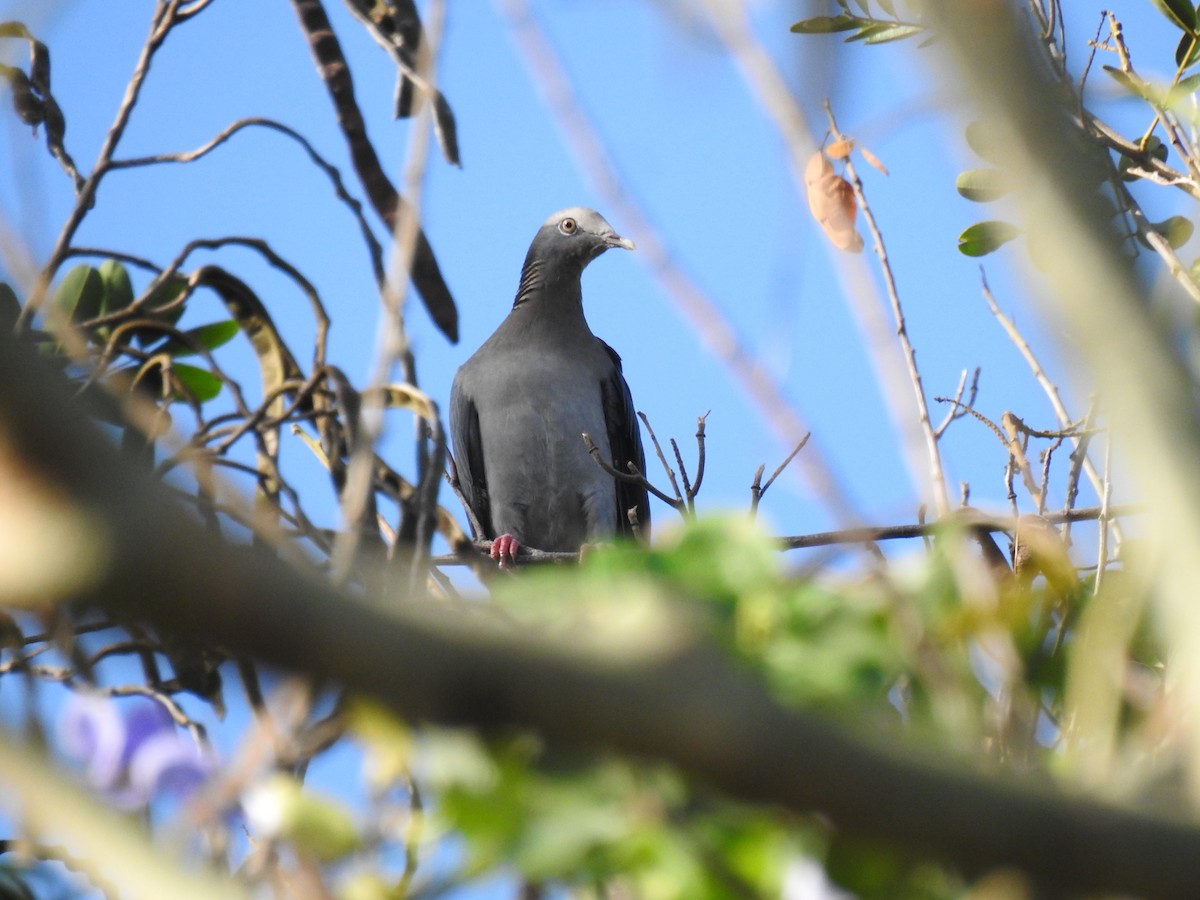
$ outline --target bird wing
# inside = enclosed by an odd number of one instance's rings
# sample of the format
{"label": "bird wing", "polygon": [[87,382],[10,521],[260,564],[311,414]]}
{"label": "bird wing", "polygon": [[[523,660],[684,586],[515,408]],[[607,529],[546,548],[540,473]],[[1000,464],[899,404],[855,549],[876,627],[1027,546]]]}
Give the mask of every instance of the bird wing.
{"label": "bird wing", "polygon": [[[640,430],[629,387],[623,376],[621,358],[606,342],[600,342],[613,364],[609,374],[601,381],[601,399],[614,468],[623,473],[628,472],[628,463],[632,462],[645,475],[645,457]],[[636,508],[639,525],[644,535],[649,536],[650,514],[647,490],[641,485],[618,479],[615,484],[618,504],[617,534],[632,535],[632,528],[625,513],[631,508]]]}
{"label": "bird wing", "polygon": [[460,488],[484,531],[480,538],[495,539],[491,518],[490,500],[483,459],[483,450],[478,411],[472,399],[456,378],[451,391],[451,428],[454,453]]}

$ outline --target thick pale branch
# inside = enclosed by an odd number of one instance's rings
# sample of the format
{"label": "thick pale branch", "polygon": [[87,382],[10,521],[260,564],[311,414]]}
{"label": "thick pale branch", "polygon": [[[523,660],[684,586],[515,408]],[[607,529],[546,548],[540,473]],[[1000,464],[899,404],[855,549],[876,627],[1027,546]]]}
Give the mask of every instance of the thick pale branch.
{"label": "thick pale branch", "polygon": [[[1040,783],[993,776],[868,735],[856,735],[808,714],[784,709],[679,617],[678,626],[639,649],[614,639],[610,652],[554,640],[412,597],[357,597],[288,566],[271,554],[226,543],[200,528],[169,499],[168,491],[119,457],[30,347],[0,336],[0,438],[31,482],[45,484],[89,516],[92,527],[75,540],[96,540],[91,577],[75,594],[79,600],[273,663],[342,682],[350,688],[375,695],[413,720],[536,728],[552,743],[607,747],[668,760],[704,781],[744,799],[825,812],[839,828],[946,858],[970,872],[1000,865],[1020,866],[1050,884],[1185,897],[1200,880],[1200,829],[1160,815],[1124,810],[1054,793]],[[70,552],[65,534],[53,551]]]}

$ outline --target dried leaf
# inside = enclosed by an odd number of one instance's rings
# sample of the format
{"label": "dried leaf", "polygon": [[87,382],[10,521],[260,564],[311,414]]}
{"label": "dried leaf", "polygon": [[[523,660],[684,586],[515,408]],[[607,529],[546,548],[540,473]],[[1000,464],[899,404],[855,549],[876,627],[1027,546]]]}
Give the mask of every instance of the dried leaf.
{"label": "dried leaf", "polygon": [[853,142],[849,139],[843,138],[832,142],[824,149],[825,155],[831,159],[843,159],[848,157],[854,148]]}
{"label": "dried leaf", "polygon": [[874,153],[865,147],[858,147],[859,151],[865,160],[873,167],[881,173],[886,176],[890,175],[889,171]]}
{"label": "dried leaf", "polygon": [[29,77],[33,86],[40,94],[47,95],[50,91],[50,57],[48,49],[41,41],[31,40],[30,45],[30,72]]}
{"label": "dried leaf", "polygon": [[432,400],[425,394],[408,384],[391,384],[382,386],[378,391],[366,391],[363,395],[363,403],[381,403],[386,408],[406,409],[430,421],[435,421],[437,416],[436,408]]}
{"label": "dried leaf", "polygon": [[460,167],[462,166],[457,135],[456,119],[450,105],[441,92],[437,90],[434,97],[434,115],[435,133],[446,160],[453,165]]}
{"label": "dried leaf", "polygon": [[805,180],[810,211],[832,243],[840,249],[852,252],[861,252],[864,242],[855,227],[857,207],[852,187],[845,179],[835,173],[832,165],[822,152],[817,152],[810,160],[806,167]]}
{"label": "dried leaf", "polygon": [[45,102],[35,91],[31,82],[24,72],[17,68],[3,67],[3,73],[9,82],[12,95],[12,102],[14,110],[23,123],[35,128],[45,120]]}

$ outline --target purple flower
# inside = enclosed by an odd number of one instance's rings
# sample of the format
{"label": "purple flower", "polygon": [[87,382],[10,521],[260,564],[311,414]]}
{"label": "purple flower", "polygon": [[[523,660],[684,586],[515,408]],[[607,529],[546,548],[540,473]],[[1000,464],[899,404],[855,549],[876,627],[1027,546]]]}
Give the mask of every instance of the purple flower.
{"label": "purple flower", "polygon": [[212,760],[178,730],[169,714],[161,704],[147,700],[134,700],[120,709],[113,700],[92,695],[73,694],[60,720],[59,734],[66,754],[85,762],[87,780],[120,807],[130,809],[141,807],[160,794],[167,793],[182,801],[207,779],[213,768]]}

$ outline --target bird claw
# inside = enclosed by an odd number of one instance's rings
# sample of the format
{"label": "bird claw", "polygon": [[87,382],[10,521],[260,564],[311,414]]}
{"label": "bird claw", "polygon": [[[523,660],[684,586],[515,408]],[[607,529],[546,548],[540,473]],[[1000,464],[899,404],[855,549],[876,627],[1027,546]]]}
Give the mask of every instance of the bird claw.
{"label": "bird claw", "polygon": [[503,534],[496,538],[492,543],[490,551],[491,558],[497,561],[500,568],[503,569],[513,562],[520,548],[519,542],[510,534]]}

